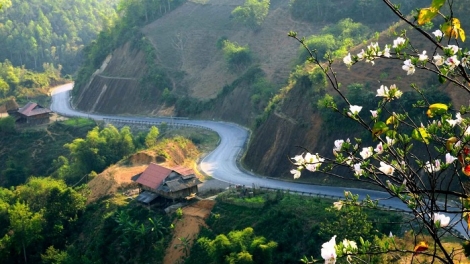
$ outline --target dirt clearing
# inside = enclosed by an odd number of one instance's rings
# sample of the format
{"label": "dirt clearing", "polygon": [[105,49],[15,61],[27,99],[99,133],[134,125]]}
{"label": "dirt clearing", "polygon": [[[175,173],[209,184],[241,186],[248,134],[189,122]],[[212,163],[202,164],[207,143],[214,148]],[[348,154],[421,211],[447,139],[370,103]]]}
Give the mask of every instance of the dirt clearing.
{"label": "dirt clearing", "polygon": [[183,263],[183,259],[189,256],[190,252],[186,252],[185,248],[189,250],[195,241],[200,230],[201,226],[206,226],[205,221],[210,215],[210,213],[215,203],[213,200],[202,200],[183,208],[183,218],[175,220],[174,225],[175,225],[173,238],[166,251],[163,263],[168,264]]}

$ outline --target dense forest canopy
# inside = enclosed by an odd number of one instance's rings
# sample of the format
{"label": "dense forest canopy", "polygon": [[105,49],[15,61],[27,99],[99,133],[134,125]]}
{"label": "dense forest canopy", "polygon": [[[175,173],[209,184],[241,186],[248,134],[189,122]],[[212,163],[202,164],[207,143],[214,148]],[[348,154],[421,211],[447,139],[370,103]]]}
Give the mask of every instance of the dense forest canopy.
{"label": "dense forest canopy", "polygon": [[73,73],[81,63],[81,49],[93,40],[100,31],[112,24],[116,17],[116,7],[118,0],[78,0],[74,1],[66,0],[4,0],[0,13],[0,37],[3,41],[0,47],[0,61],[9,60],[16,66],[24,66],[29,69],[40,70],[44,62],[56,65],[62,65],[63,73],[68,74]]}

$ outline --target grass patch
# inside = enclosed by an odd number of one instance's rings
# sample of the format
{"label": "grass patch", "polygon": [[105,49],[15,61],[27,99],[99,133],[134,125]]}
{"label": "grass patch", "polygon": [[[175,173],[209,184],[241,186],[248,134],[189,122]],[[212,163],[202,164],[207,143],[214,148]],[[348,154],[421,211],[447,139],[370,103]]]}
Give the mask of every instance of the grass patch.
{"label": "grass patch", "polygon": [[216,132],[205,129],[186,127],[182,127],[184,128],[173,129],[165,131],[161,134],[162,138],[173,138],[177,136],[181,136],[190,140],[196,145],[201,153],[207,153],[211,151],[216,148],[219,143],[220,138]]}
{"label": "grass patch", "polygon": [[61,122],[64,125],[74,127],[79,127],[92,126],[96,125],[96,123],[93,119],[77,117],[78,118],[71,118]]}

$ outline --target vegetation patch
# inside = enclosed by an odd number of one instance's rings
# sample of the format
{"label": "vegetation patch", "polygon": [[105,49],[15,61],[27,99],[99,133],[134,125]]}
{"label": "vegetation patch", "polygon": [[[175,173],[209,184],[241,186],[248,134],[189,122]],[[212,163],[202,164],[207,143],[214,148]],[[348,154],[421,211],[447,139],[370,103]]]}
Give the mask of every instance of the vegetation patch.
{"label": "vegetation patch", "polygon": [[[331,210],[333,200],[308,197],[286,193],[280,191],[276,192],[246,189],[254,192],[252,198],[248,192],[244,197],[243,189],[235,190],[228,194],[221,195],[212,212],[211,217],[207,220],[208,228],[201,231],[199,238],[215,239],[221,234],[228,234],[234,231],[241,231],[248,227],[252,227],[256,236],[262,236],[268,241],[276,242],[277,246],[272,257],[272,263],[297,263],[302,256],[320,256],[320,247],[316,246],[330,239],[329,232],[335,231],[339,239],[347,238],[352,226],[356,225],[357,218],[351,218],[341,211]],[[391,232],[397,235],[403,234],[402,226],[395,224],[402,216],[396,213],[356,208],[351,208],[349,213],[365,216],[362,230],[358,230],[364,238]],[[204,243],[196,243],[191,250],[191,254],[185,263],[225,263],[217,262],[209,252],[205,250]],[[335,224],[333,221],[341,221],[341,230],[331,229],[331,225],[325,223]],[[264,206],[256,207],[250,206],[250,204],[260,204],[264,200]],[[237,200],[245,203],[239,206],[233,203]]]}

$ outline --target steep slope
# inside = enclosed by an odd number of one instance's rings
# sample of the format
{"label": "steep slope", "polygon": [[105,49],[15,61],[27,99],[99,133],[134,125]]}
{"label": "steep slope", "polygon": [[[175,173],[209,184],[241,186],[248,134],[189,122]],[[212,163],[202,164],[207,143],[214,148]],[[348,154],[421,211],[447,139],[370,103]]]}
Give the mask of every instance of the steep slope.
{"label": "steep slope", "polygon": [[[287,31],[302,28],[301,34],[310,35],[322,28],[322,26],[313,26],[292,20],[289,13],[288,1],[276,0],[271,1],[270,12],[262,26],[256,30],[250,29],[234,23],[231,18],[231,12],[236,6],[244,4],[244,0],[209,0],[207,1],[189,1],[152,23],[144,27],[141,31],[154,48],[156,64],[165,73],[171,93],[180,98],[187,97],[192,100],[206,101],[216,97],[224,87],[238,80],[246,72],[242,70],[237,72],[228,69],[221,50],[217,49],[217,41],[224,37],[241,45],[248,45],[254,57],[254,62],[264,73],[267,80],[279,88],[283,85],[288,76],[299,45],[287,37]],[[89,84],[75,95],[74,103],[80,109],[92,112],[169,115],[178,114],[165,107],[161,99],[162,91],[154,87],[150,93],[151,99],[141,90],[144,73],[147,68],[146,53],[128,43],[122,47],[114,51],[111,58],[103,64],[102,69],[95,74]],[[250,99],[251,91],[242,91],[249,85],[242,81],[232,92],[207,110],[201,117],[222,118],[244,124],[250,124],[253,117]],[[242,105],[231,106],[233,102],[243,102]]]}
{"label": "steep slope", "polygon": [[[314,153],[320,153],[324,155],[331,155],[334,144],[334,140],[358,137],[362,134],[352,134],[343,132],[348,129],[341,127],[341,122],[346,119],[337,114],[338,120],[337,130],[326,132],[319,113],[311,107],[313,103],[307,93],[313,87],[297,83],[288,92],[285,97],[268,117],[264,123],[255,130],[244,161],[246,165],[261,174],[276,177],[293,178],[289,171],[293,167],[288,158],[301,153],[305,148]],[[440,85],[435,75],[423,70],[417,70],[415,74],[409,76],[401,68],[402,62],[398,60],[379,59],[373,64],[361,62],[349,69],[339,60],[334,62],[333,66],[344,93],[347,86],[354,83],[361,83],[370,91],[374,93],[382,84],[388,86],[395,84],[403,91],[411,90],[410,85],[412,82],[422,89],[438,85],[440,89],[449,95],[454,105],[465,105],[469,103],[470,97],[448,82]],[[410,29],[401,25],[397,27],[393,27],[381,34],[378,41],[381,46],[392,43],[397,36],[393,33],[405,28]],[[428,42],[420,35],[413,31],[408,31],[408,35],[416,49],[431,51],[430,47],[423,45]],[[330,184],[337,179],[323,175],[315,174],[315,182]],[[350,54],[356,54],[366,48],[364,44],[352,50]],[[363,109],[363,115],[367,116],[370,109]],[[337,93],[331,89],[327,92],[333,96]],[[312,173],[305,172],[305,175],[314,177]]]}

